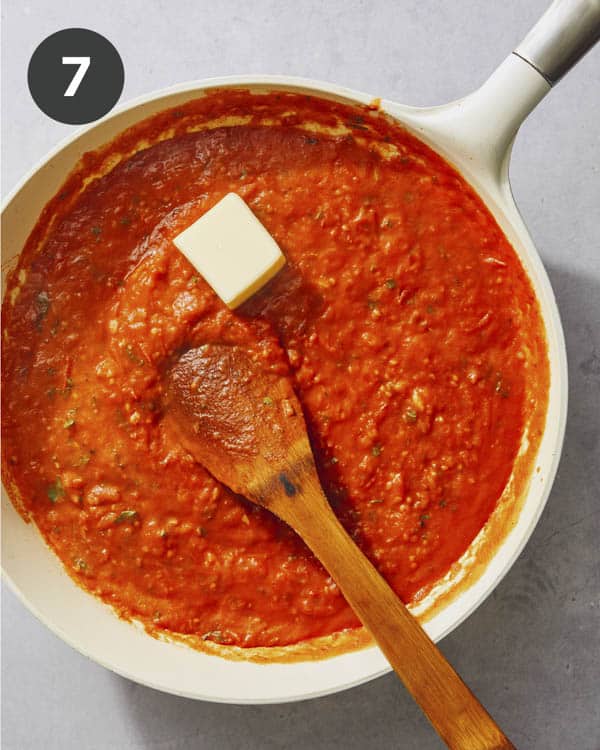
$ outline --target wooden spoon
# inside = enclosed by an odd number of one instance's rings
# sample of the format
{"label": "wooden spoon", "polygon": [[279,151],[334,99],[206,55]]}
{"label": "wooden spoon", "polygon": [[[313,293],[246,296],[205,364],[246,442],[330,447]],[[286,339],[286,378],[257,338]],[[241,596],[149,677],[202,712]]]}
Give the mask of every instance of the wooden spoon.
{"label": "wooden spoon", "polygon": [[513,746],[396,595],[347,534],[330,507],[319,482],[300,403],[295,394],[289,377],[268,370],[265,364],[239,347],[219,344],[208,344],[188,351],[166,372],[164,417],[184,447],[220,481],[235,492],[268,509],[286,522],[300,535],[336,581],[348,602],[379,645],[396,672],[448,746],[463,750],[505,750]]}

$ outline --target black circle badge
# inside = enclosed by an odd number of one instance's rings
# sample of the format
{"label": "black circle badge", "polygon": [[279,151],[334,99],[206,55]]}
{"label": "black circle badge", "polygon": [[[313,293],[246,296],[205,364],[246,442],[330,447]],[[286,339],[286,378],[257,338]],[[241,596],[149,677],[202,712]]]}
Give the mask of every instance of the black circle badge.
{"label": "black circle badge", "polygon": [[50,118],[66,124],[85,124],[98,119],[108,113],[117,102],[122,92],[124,83],[124,68],[120,55],[111,42],[97,32],[81,28],[71,28],[56,32],[42,41],[33,54],[28,67],[28,86],[36,105]]}

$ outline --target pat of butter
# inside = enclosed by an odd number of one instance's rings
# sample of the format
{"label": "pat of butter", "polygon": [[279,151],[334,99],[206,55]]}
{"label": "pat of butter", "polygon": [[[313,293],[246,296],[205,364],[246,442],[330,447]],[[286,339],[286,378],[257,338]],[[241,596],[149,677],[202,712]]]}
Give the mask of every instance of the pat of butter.
{"label": "pat of butter", "polygon": [[189,260],[229,308],[233,309],[245,301],[269,281],[285,265],[285,257],[274,239],[256,217],[241,197],[234,193],[229,193],[222,200],[186,229],[174,238],[173,243]]}

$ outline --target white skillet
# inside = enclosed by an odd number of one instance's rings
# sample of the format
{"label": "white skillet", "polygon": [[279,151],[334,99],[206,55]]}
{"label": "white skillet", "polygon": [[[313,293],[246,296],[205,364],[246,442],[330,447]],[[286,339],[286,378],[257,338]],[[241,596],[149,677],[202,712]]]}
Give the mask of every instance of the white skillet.
{"label": "white skillet", "polygon": [[[480,578],[427,622],[426,630],[435,641],[449,633],[483,602],[511,567],[531,535],[546,502],[555,475],[563,442],[567,405],[567,372],[565,348],[559,314],[546,273],[512,197],[508,176],[509,155],[519,125],[556,82],[594,44],[600,33],[600,0],[560,0],[554,3],[515,52],[507,57],[480,89],[461,100],[439,107],[420,109],[382,100],[382,109],[405,125],[457,167],[485,201],[523,262],[535,289],[545,322],[551,373],[551,382],[547,421],[536,464],[541,469],[534,475],[517,522],[499,547]],[[376,647],[320,661],[285,664],[261,664],[228,661],[147,636],[141,629],[118,619],[108,607],[76,586],[42,540],[34,525],[23,523],[3,491],[2,562],[5,579],[24,604],[57,635],[84,654],[127,678],[168,692],[205,700],[238,703],[261,703],[290,701],[326,694],[364,682],[390,670],[383,656]],[[373,96],[317,81],[279,76],[217,78],[185,84],[142,97],[66,140],[26,177],[7,199],[2,217],[3,264],[19,254],[44,205],[56,192],[83,152],[99,147],[130,126],[162,110],[179,105],[217,87],[249,87],[259,91],[282,90],[300,91],[348,102],[369,103]]]}

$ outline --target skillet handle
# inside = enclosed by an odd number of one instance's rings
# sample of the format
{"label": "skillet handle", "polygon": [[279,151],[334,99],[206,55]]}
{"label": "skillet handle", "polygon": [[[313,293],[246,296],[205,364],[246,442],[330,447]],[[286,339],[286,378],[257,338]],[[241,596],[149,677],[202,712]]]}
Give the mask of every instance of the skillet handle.
{"label": "skillet handle", "polygon": [[553,86],[596,42],[600,34],[600,0],[555,0],[525,39],[498,67],[481,87],[464,98],[446,105],[412,112],[405,109],[399,112],[399,117],[411,125],[411,117],[415,127],[432,137],[437,147],[443,149],[469,178],[485,175],[492,180],[488,187],[509,191],[508,170],[513,141],[521,124]]}
{"label": "skillet handle", "polygon": [[600,0],[555,0],[550,7],[513,53],[523,59],[542,75],[552,87],[600,40]]}

